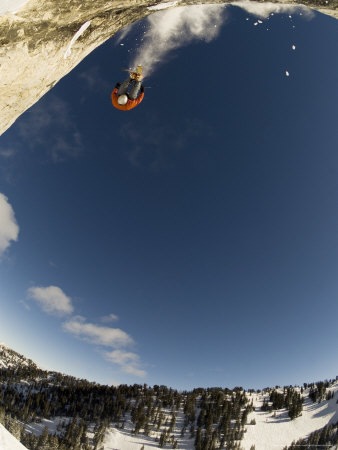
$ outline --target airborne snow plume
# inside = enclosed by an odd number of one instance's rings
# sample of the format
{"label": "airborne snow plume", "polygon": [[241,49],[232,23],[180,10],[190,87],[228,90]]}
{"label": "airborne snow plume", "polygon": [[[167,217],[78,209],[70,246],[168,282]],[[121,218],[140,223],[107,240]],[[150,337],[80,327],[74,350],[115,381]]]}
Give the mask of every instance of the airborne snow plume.
{"label": "airborne snow plume", "polygon": [[131,62],[131,67],[136,67],[137,64],[143,64],[145,75],[148,75],[155,70],[156,65],[163,61],[172,50],[189,44],[192,40],[200,39],[209,42],[217,37],[221,27],[225,19],[225,7],[218,5],[196,5],[198,6],[180,7],[152,14],[147,20],[149,28],[143,38],[143,42],[134,58]]}
{"label": "airborne snow plume", "polygon": [[17,241],[18,239],[19,228],[15,219],[14,212],[12,206],[9,204],[8,199],[5,195],[0,193],[0,258],[5,251],[10,245],[11,241]]}
{"label": "airborne snow plume", "polygon": [[266,2],[262,3],[258,2],[254,2],[250,0],[240,0],[232,3],[235,7],[236,6],[240,7],[245,10],[249,13],[256,16],[266,18],[272,13],[282,13],[300,11],[307,17],[310,18],[314,17],[314,12],[306,7],[301,6],[297,6],[290,4],[278,4],[270,2]]}

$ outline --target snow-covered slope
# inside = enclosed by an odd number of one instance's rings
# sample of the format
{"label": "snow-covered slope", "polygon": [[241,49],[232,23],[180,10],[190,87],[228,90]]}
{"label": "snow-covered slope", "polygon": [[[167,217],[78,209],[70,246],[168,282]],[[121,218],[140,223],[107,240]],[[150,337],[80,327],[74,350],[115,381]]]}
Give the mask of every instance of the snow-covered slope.
{"label": "snow-covered slope", "polygon": [[0,368],[15,368],[20,366],[23,367],[37,367],[35,363],[31,360],[18,353],[4,345],[0,343]]}
{"label": "snow-covered slope", "polygon": [[[9,368],[18,370],[2,370],[2,383],[16,393],[16,401],[23,405],[22,399],[30,395],[30,405],[47,390],[56,403],[61,396],[55,388],[62,386],[62,396],[69,391],[74,392],[78,388],[87,395],[86,405],[88,406],[88,391],[91,396],[94,388],[97,397],[92,406],[110,399],[110,395],[118,395],[122,406],[125,400],[130,401],[128,408],[123,407],[116,420],[113,409],[109,420],[114,420],[104,435],[104,429],[100,431],[97,422],[87,419],[87,436],[89,445],[93,445],[93,440],[96,435],[104,436],[103,446],[103,450],[140,450],[144,445],[144,450],[155,450],[161,448],[158,442],[166,436],[166,448],[174,448],[194,450],[199,414],[217,402],[215,393],[220,394],[219,401],[226,401],[230,406],[239,397],[242,402],[241,416],[232,415],[233,430],[238,422],[244,435],[240,443],[241,450],[249,450],[254,446],[255,450],[265,450],[282,449],[300,439],[305,439],[312,433],[330,424],[336,424],[338,420],[338,381],[326,381],[324,390],[320,396],[330,400],[324,400],[319,403],[313,403],[309,396],[319,392],[319,384],[304,385],[304,389],[296,387],[291,390],[297,397],[303,396],[303,408],[300,416],[291,421],[286,409],[271,410],[270,394],[273,390],[267,389],[262,392],[249,392],[225,390],[205,392],[181,394],[172,390],[174,396],[169,400],[167,387],[163,390],[139,387],[129,391],[122,390],[115,393],[105,386],[100,394],[100,386],[57,373],[39,370],[33,362],[0,343],[0,370]],[[52,436],[56,433],[59,439],[63,439],[68,425],[74,421],[70,408],[74,398],[70,397],[65,400],[63,411],[57,410],[58,416],[51,414],[48,417],[41,415],[41,406],[47,411],[52,408],[43,402],[36,408],[38,415],[35,420],[28,416],[28,423],[25,427],[26,433],[40,437],[46,426]],[[7,430],[0,426],[0,450],[25,449]],[[138,434],[134,434],[141,413],[148,413],[150,406],[145,406],[148,400],[152,406],[150,417],[138,427]],[[192,402],[195,413],[191,428],[186,422],[189,415],[184,407]],[[279,387],[276,392],[283,397],[289,390]],[[221,423],[218,418],[212,425],[215,430]],[[11,398],[6,397],[7,412],[10,407]],[[205,435],[205,423],[202,421],[202,434]],[[269,411],[262,411],[262,404],[268,407]],[[149,436],[145,434],[146,424]],[[248,417],[243,415],[247,409]]]}
{"label": "snow-covered slope", "polygon": [[0,424],[0,449],[3,450],[27,450],[27,448],[25,447],[13,436]]}
{"label": "snow-covered slope", "polygon": [[318,403],[313,403],[308,396],[305,399],[301,416],[291,421],[285,409],[276,411],[276,415],[274,418],[274,412],[264,412],[260,410],[264,398],[254,393],[254,405],[257,410],[248,416],[248,424],[255,418],[256,425],[247,425],[247,431],[241,444],[244,450],[249,450],[252,445],[255,445],[256,450],[262,450],[281,449],[285,446],[301,438],[305,438],[311,433],[331,423],[336,423],[338,419],[338,404],[336,403],[338,396],[338,383],[336,383],[327,391],[333,391],[335,395],[331,400]]}
{"label": "snow-covered slope", "polygon": [[[301,416],[291,421],[286,410],[282,409],[277,411],[274,418],[274,412],[265,412],[260,410],[264,399],[268,399],[269,395],[257,394],[248,395],[249,399],[253,399],[253,404],[256,410],[249,414],[244,437],[240,444],[242,450],[250,450],[254,445],[256,450],[281,450],[286,446],[299,439],[308,437],[313,432],[327,425],[338,421],[338,405],[336,402],[338,398],[338,381],[327,390],[333,392],[334,396],[331,400],[314,403],[308,398],[308,390],[304,392],[303,396],[305,397]],[[141,433],[137,435],[132,434],[133,425],[127,422],[125,429],[123,431],[112,426],[106,433],[104,443],[104,450],[139,450],[144,444],[144,450],[151,450],[160,449],[159,443],[155,441],[155,435],[148,437]],[[174,434],[178,442],[178,448],[189,450],[193,450],[195,438],[190,439],[189,430],[182,438],[180,434],[180,421],[179,419]],[[256,425],[249,425],[252,420],[255,420]],[[182,411],[178,416],[183,418]],[[169,444],[165,447],[170,448]]]}

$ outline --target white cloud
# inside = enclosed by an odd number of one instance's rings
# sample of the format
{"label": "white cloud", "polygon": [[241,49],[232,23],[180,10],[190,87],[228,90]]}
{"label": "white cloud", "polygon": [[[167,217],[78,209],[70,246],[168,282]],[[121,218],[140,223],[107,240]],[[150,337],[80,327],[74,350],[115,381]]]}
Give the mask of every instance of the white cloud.
{"label": "white cloud", "polygon": [[258,2],[254,2],[250,0],[242,0],[231,3],[245,10],[250,14],[260,17],[266,18],[272,13],[282,13],[300,11],[309,18],[313,17],[314,15],[313,11],[305,7],[301,6],[297,6],[290,4],[278,4],[270,2],[266,2],[262,3]]}
{"label": "white cloud", "polygon": [[144,377],[147,375],[146,371],[140,369],[140,359],[138,355],[134,353],[121,350],[115,350],[111,352],[105,352],[104,355],[107,360],[116,364],[120,366],[122,370],[126,373],[138,376],[139,377]]}
{"label": "white cloud", "polygon": [[116,315],[114,314],[110,314],[106,316],[101,317],[101,321],[105,323],[118,321],[119,319],[120,318]]}
{"label": "white cloud", "polygon": [[[136,67],[137,64],[142,64],[146,75],[154,71],[157,64],[168,58],[168,53],[174,49],[188,44],[195,39],[199,39],[208,42],[216,38],[225,19],[225,9],[224,5],[194,5],[196,6],[179,7],[155,13],[147,18],[149,29],[143,37],[143,42],[134,58],[131,62],[130,67]],[[124,32],[123,37],[128,33]]]}
{"label": "white cloud", "polygon": [[127,333],[120,329],[101,326],[90,323],[85,323],[85,318],[79,316],[75,316],[62,324],[64,331],[68,332],[79,338],[84,340],[90,343],[117,348],[132,344],[134,341]]}
{"label": "white cloud", "polygon": [[0,257],[10,245],[11,241],[18,241],[19,226],[17,224],[12,206],[9,204],[8,199],[5,195],[0,193]]}
{"label": "white cloud", "polygon": [[[121,347],[125,347],[135,343],[129,334],[120,329],[97,325],[92,323],[88,323],[84,317],[80,316],[76,316],[66,321],[62,324],[63,330],[87,342],[113,348],[113,351],[105,351],[101,353],[106,360],[120,366],[123,372],[140,377],[144,377],[148,374],[144,370],[140,368],[140,357],[135,353],[121,349]],[[113,314],[112,313],[109,317],[118,317]]]}
{"label": "white cloud", "polygon": [[[109,352],[102,352],[105,359],[120,366],[123,372],[140,377],[146,377],[146,372],[140,368],[140,357],[135,353],[130,352],[120,349],[134,344],[134,341],[130,335],[121,329],[89,323],[84,316],[77,315],[65,320],[62,324],[62,328],[65,332],[69,333],[78,338],[89,343],[112,348],[113,350]],[[71,298],[67,297],[59,287],[53,286],[47,287],[32,287],[27,290],[27,296],[37,302],[43,311],[47,313],[62,316],[72,313],[74,309],[72,305]],[[102,321],[109,322],[118,320],[118,316],[112,313],[101,318]],[[23,301],[19,302],[28,310],[29,306]]]}
{"label": "white cloud", "polygon": [[28,298],[35,300],[39,305],[43,311],[49,314],[60,316],[63,316],[72,313],[74,309],[72,305],[71,298],[66,295],[59,287],[55,286],[50,286],[46,287],[33,287],[29,288],[27,292]]}

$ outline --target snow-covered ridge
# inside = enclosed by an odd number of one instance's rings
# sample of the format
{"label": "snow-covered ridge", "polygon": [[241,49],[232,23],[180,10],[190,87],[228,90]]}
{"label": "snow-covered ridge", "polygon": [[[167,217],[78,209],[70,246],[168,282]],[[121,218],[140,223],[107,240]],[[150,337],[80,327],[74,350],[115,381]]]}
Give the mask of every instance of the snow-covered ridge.
{"label": "snow-covered ridge", "polygon": [[0,449],[3,450],[27,450],[27,448],[22,445],[4,426],[0,424]]}
{"label": "snow-covered ridge", "polygon": [[37,367],[35,363],[31,360],[18,353],[2,344],[0,344],[0,368],[6,368],[29,367]]}

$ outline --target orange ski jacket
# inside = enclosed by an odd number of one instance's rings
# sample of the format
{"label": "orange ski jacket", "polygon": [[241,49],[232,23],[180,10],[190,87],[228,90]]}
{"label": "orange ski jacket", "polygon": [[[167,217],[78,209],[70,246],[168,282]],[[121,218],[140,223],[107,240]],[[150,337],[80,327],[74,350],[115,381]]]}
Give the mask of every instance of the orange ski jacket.
{"label": "orange ski jacket", "polygon": [[137,99],[134,100],[128,99],[128,102],[124,105],[119,105],[118,102],[118,95],[117,97],[118,88],[115,88],[112,93],[111,96],[113,106],[118,109],[123,111],[127,111],[132,109],[134,108],[141,103],[144,97],[144,92],[141,92]]}

